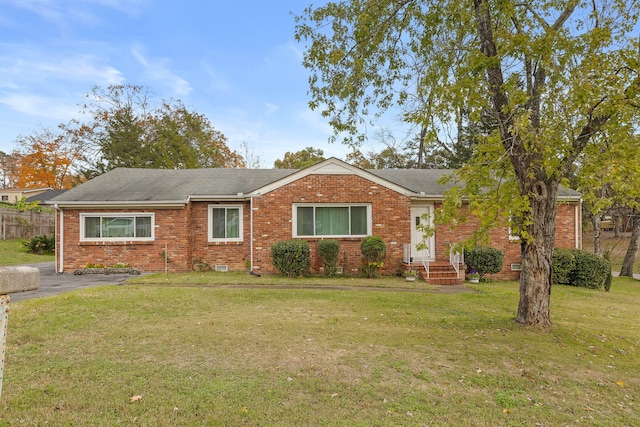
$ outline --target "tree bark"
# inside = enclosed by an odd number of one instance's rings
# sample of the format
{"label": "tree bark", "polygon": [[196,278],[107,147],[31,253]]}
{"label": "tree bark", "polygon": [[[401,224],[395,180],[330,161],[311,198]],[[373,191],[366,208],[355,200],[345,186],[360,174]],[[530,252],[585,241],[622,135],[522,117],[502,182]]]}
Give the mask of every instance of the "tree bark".
{"label": "tree bark", "polygon": [[622,264],[621,271],[619,276],[633,277],[634,266],[640,243],[640,210],[634,209],[632,212],[632,230],[630,242]]}
{"label": "tree bark", "polygon": [[555,239],[555,221],[557,208],[556,201],[558,184],[552,180],[546,183],[540,181],[532,183],[529,188],[532,222],[526,229],[530,237],[522,240],[521,247],[521,261],[522,269],[520,277],[520,297],[516,322],[525,325],[533,325],[545,328],[551,327],[550,310],[550,302],[552,270],[552,261]]}
{"label": "tree bark", "polygon": [[594,229],[593,234],[594,253],[602,258],[603,254],[601,240],[601,217],[598,215],[591,215],[591,222]]}

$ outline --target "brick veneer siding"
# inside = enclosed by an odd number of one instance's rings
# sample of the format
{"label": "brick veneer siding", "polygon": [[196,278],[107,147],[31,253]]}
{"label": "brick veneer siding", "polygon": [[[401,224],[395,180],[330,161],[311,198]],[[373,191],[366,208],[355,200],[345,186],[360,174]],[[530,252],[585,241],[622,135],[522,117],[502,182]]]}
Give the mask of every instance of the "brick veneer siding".
{"label": "brick veneer siding", "polygon": [[[387,247],[387,255],[383,274],[394,274],[401,265],[403,253],[403,243],[410,243],[410,199],[402,194],[355,175],[309,175],[254,199],[254,269],[263,272],[274,272],[270,254],[271,246],[278,241],[292,239],[292,209],[293,203],[370,203],[372,210],[372,234],[382,237]],[[359,271],[360,267],[361,252],[360,248],[361,238],[341,238],[340,243],[340,260],[339,265],[343,266],[345,273],[354,273]],[[318,272],[321,266],[321,261],[317,253],[317,238],[304,238],[310,242],[312,260],[311,267],[313,272]]]}
{"label": "brick veneer siding", "polygon": [[[169,258],[168,271],[190,271],[192,260],[191,225],[191,206],[180,209],[128,209],[124,210],[114,209],[61,210],[64,217],[64,245],[63,249],[64,255],[63,272],[70,273],[77,269],[83,268],[87,263],[102,264],[109,266],[118,263],[126,263],[135,268],[139,268],[144,271],[164,271],[165,267],[164,259],[161,254],[166,248]],[[155,240],[150,242],[80,242],[80,213],[124,213],[133,212],[138,213],[153,212],[155,219]]]}
{"label": "brick veneer siding", "polygon": [[[195,269],[202,267],[207,268],[207,266],[213,269],[217,265],[226,265],[230,271],[240,271],[247,270],[250,258],[250,204],[247,202],[192,202],[192,222],[191,229],[192,233],[193,249],[192,262]],[[241,242],[209,242],[208,239],[209,232],[208,225],[209,205],[222,206],[227,205],[242,206],[243,238]]]}
{"label": "brick veneer siding", "polygon": [[[557,209],[555,247],[562,248],[582,248],[580,207],[579,203],[560,203]],[[519,271],[511,271],[511,264],[520,264],[521,250],[519,240],[511,240],[507,229],[492,229],[489,234],[489,241],[488,245],[504,252],[504,260],[502,272],[489,276],[490,278],[514,280],[519,278]],[[444,259],[450,244],[460,242],[470,237],[479,225],[479,219],[470,216],[468,220],[453,229],[447,225],[437,225],[435,234],[437,259]],[[436,203],[436,209],[440,207],[440,203]],[[579,240],[576,246],[576,234]],[[576,206],[578,218],[576,222]]]}
{"label": "brick veneer siding", "polygon": [[[241,242],[216,243],[208,241],[208,207],[215,202],[192,202],[184,208],[168,209],[137,209],[119,210],[115,209],[85,210],[66,209],[61,211],[64,216],[64,272],[72,272],[88,263],[111,265],[118,263],[127,263],[144,271],[164,271],[165,265],[161,255],[166,245],[170,261],[168,271],[190,271],[199,265],[227,265],[230,271],[242,271],[247,268],[251,255],[251,202],[226,202],[226,204],[243,205],[243,222],[244,236]],[[275,273],[270,256],[271,246],[278,241],[292,239],[293,203],[369,203],[372,209],[372,234],[381,236],[387,245],[387,256],[383,274],[395,274],[402,263],[403,244],[411,241],[410,198],[397,192],[355,175],[310,175],[253,199],[253,264],[256,272]],[[155,212],[155,240],[151,242],[79,242],[80,213],[110,213]],[[581,248],[580,205],[575,203],[561,203],[558,207],[556,227],[556,247],[576,248],[576,233]],[[505,252],[504,269],[495,278],[516,279],[520,274],[511,270],[511,264],[520,263],[520,242],[510,240],[506,229],[491,231],[489,245]],[[435,250],[437,260],[447,259],[448,245],[469,238],[479,223],[473,218],[452,230],[449,226],[437,226],[435,236]],[[360,270],[360,238],[341,238],[339,263],[349,275]],[[306,238],[310,243],[312,257],[311,270],[316,273],[321,271],[322,263],[317,250],[318,238]]]}

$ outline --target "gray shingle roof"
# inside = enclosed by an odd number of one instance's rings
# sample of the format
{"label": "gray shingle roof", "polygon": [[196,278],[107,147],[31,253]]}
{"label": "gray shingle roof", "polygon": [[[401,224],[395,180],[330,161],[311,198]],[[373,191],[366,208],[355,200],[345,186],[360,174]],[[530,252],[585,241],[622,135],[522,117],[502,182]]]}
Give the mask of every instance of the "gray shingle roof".
{"label": "gray shingle roof", "polygon": [[[292,169],[188,169],[184,170],[119,168],[97,177],[52,199],[49,203],[75,202],[79,203],[106,202],[186,202],[189,197],[224,196],[236,196],[241,193],[245,195],[297,172]],[[365,171],[377,177],[402,187],[418,195],[439,196],[454,183],[443,185],[438,182],[441,177],[454,171],[441,169],[382,169]],[[579,197],[579,193],[572,190],[562,189],[560,196]]]}
{"label": "gray shingle roof", "polygon": [[439,183],[440,178],[446,175],[453,173],[453,170],[443,169],[372,169],[367,172],[408,189],[409,190],[418,194],[423,193],[426,195],[442,195],[445,190],[452,187],[454,183],[449,183],[445,185]]}
{"label": "gray shingle roof", "polygon": [[118,168],[97,177],[53,199],[52,202],[84,202],[103,201],[107,202],[130,201],[186,201],[189,196],[204,196],[208,195],[231,196],[240,193],[246,194],[264,185],[278,180],[297,171],[284,169],[184,169],[180,170],[166,169],[150,169]]}

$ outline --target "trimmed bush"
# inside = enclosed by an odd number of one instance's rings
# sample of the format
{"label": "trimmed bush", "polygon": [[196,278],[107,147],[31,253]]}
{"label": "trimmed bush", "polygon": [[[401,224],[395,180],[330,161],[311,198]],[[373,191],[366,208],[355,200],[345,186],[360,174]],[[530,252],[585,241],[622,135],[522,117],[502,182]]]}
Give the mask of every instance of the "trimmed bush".
{"label": "trimmed bush", "polygon": [[309,243],[304,240],[293,239],[275,243],[271,248],[272,263],[281,275],[288,277],[297,277],[301,276],[308,271],[310,264],[310,250]]}
{"label": "trimmed bush", "polygon": [[49,236],[35,236],[29,240],[23,241],[23,245],[27,248],[29,252],[40,255],[51,255],[55,254],[55,236]]}
{"label": "trimmed bush", "polygon": [[552,262],[552,283],[559,284],[571,284],[571,276],[576,266],[576,261],[573,250],[559,248],[554,250]]}
{"label": "trimmed bush", "polygon": [[318,243],[318,252],[323,261],[324,270],[326,275],[333,275],[338,262],[340,245],[339,241],[331,239],[321,240]]}
{"label": "trimmed bush", "polygon": [[482,246],[476,246],[465,253],[465,262],[469,270],[474,270],[479,274],[481,278],[488,274],[492,274],[500,272],[503,266],[504,254],[502,251],[494,248]]}
{"label": "trimmed bush", "polygon": [[379,277],[379,270],[384,267],[384,260],[386,256],[386,245],[380,236],[367,236],[361,241],[362,261],[362,271],[368,278]]}
{"label": "trimmed bush", "polygon": [[575,249],[555,249],[553,257],[553,263],[552,282],[555,284],[562,284],[593,289],[603,289],[608,290],[611,285],[611,264],[609,260],[599,257],[595,254],[587,251]]}
{"label": "trimmed bush", "polygon": [[582,250],[574,250],[574,254],[576,262],[576,266],[571,275],[571,281],[570,285],[575,286],[593,289],[604,289],[608,276],[611,271],[611,267],[610,262],[590,252]]}

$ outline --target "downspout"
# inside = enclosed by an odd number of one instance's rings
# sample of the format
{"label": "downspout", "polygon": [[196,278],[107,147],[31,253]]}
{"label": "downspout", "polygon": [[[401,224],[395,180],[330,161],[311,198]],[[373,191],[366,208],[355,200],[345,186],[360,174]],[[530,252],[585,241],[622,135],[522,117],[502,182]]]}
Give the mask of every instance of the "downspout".
{"label": "downspout", "polygon": [[253,195],[251,195],[250,198],[250,273],[254,274],[253,269]]}
{"label": "downspout", "polygon": [[63,274],[64,244],[64,219],[63,210],[59,208],[57,204],[53,205],[60,216],[60,223],[59,228],[57,222],[55,224],[56,229],[55,231],[58,236],[59,240],[57,255],[59,266],[58,272]]}
{"label": "downspout", "polygon": [[582,206],[582,199],[580,199],[580,203],[576,204],[574,209],[575,215],[575,248],[577,249],[581,249],[580,240],[580,225],[581,223],[580,214]]}

